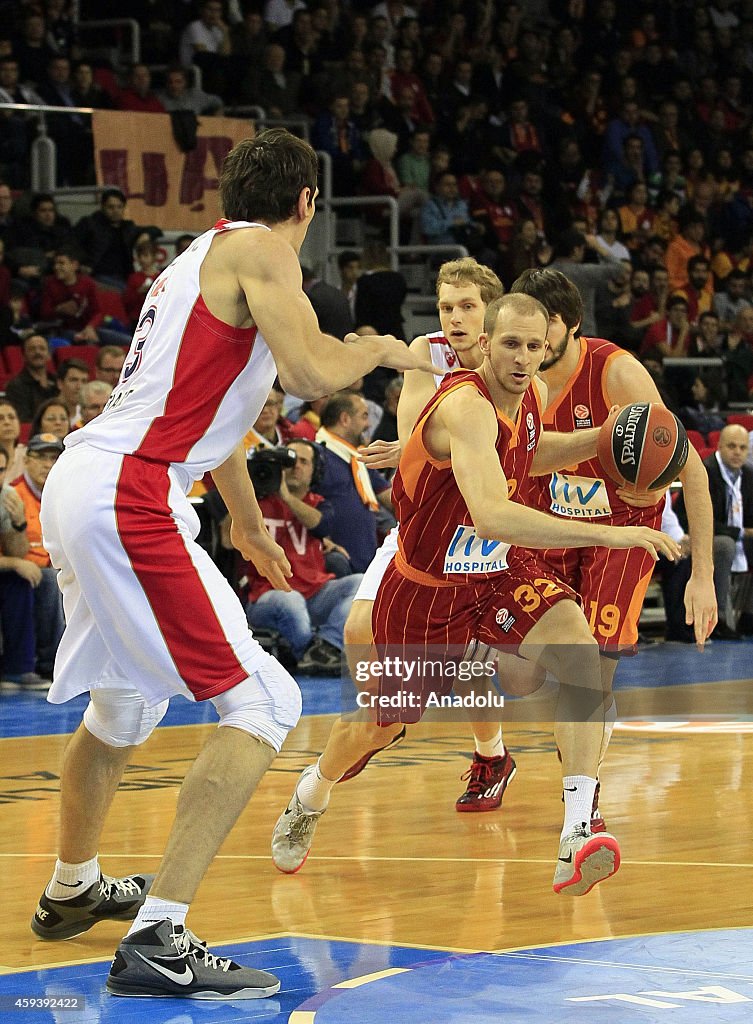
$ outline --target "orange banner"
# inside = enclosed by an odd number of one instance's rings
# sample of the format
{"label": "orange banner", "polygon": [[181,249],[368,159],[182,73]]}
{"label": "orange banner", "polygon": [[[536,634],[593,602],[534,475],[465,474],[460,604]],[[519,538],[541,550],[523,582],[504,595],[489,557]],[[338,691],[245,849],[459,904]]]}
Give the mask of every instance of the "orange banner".
{"label": "orange banner", "polygon": [[217,193],[219,175],[225,155],[237,142],[253,136],[255,130],[250,122],[237,119],[205,117],[199,119],[196,149],[184,154],[174,140],[170,118],[167,114],[120,112],[96,110],[92,115],[97,183],[120,188],[128,198],[127,216],[138,224],[153,224],[164,229],[195,233],[207,230],[220,215]]}

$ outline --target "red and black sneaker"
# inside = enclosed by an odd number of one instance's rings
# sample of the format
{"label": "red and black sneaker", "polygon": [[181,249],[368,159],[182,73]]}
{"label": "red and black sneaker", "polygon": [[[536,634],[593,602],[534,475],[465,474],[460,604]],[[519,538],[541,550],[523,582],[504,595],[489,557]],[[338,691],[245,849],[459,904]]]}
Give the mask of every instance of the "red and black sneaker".
{"label": "red and black sneaker", "polygon": [[406,728],[404,725],[400,732],[395,735],[385,746],[372,750],[361,758],[350,767],[338,781],[340,783],[350,780],[361,773],[372,758],[376,755],[399,744],[406,737]]}
{"label": "red and black sneaker", "polygon": [[506,789],[516,772],[516,765],[508,750],[503,756],[485,757],[476,752],[469,768],[460,778],[468,781],[467,789],[456,801],[456,810],[460,812],[481,812],[495,810],[500,806]]}
{"label": "red and black sneaker", "polygon": [[599,833],[603,833],[607,831],[604,819],[599,814],[600,782],[597,780],[592,806],[591,817],[589,825],[591,833],[595,834]]}

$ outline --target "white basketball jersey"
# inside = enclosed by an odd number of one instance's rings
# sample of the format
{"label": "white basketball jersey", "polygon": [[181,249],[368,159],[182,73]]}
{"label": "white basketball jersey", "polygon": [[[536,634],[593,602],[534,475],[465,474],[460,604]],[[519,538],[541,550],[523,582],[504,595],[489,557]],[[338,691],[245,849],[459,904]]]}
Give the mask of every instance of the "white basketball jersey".
{"label": "white basketball jersey", "polygon": [[[464,369],[457,354],[441,331],[426,334],[430,347],[430,357],[433,364],[444,368],[445,372],[450,372],[454,370]],[[444,375],[434,374],[435,386],[439,388]]]}
{"label": "white basketball jersey", "polygon": [[67,447],[85,442],[103,450],[133,455],[183,468],[192,480],[223,463],[257,419],[277,374],[274,359],[257,328],[235,328],[219,320],[209,312],[200,291],[199,274],[204,259],[217,233],[240,228],[268,230],[265,225],[220,220],[214,228],[202,234],[161,273],[147,294],[119,382],[101,415],[66,439]]}

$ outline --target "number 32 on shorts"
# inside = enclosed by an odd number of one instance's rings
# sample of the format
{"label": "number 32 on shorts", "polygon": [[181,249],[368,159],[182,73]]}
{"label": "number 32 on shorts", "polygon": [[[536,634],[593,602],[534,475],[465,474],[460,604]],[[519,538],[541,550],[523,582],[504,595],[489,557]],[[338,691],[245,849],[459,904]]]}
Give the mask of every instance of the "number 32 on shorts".
{"label": "number 32 on shorts", "polygon": [[563,592],[561,587],[549,579],[539,578],[533,580],[532,584],[521,584],[514,592],[513,597],[524,612],[529,613],[535,611],[540,605],[543,597],[548,599]]}

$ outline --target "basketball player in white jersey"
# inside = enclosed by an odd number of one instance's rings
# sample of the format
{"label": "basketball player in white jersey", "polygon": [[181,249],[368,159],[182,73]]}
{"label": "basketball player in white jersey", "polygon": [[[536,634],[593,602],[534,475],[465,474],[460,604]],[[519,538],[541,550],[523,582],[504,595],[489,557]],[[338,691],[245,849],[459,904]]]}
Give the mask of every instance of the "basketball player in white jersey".
{"label": "basketball player in white jersey", "polygon": [[[247,471],[241,440],[257,418],[278,373],[284,388],[308,400],[339,390],[380,364],[400,370],[433,368],[392,337],[347,338],[346,345],[322,333],[302,287],[298,254],[315,210],[317,158],[310,146],[283,130],[272,129],[238,145],[226,158],[219,187],[225,218],[201,236],[160,275],[148,293],[119,382],[100,417],[74,434],[46,484],[42,513],[45,542],[59,575],[67,622],[48,699],[58,704],[88,690],[91,700],[66,752],[62,771],[59,858],[32,921],[33,932],[45,939],[73,938],[104,918],[136,919],[116,953],[106,986],[114,995],[241,999],[270,996],[280,988],[277,977],[214,956],[185,926],[186,913],[205,872],[300,713],[300,694],[294,680],[254,641],[239,601],[204,550],[194,542],[199,523],[185,495],[194,481],[210,470],[231,514],[233,543],[278,589],[287,589],[288,559],[266,531]],[[107,812],[133,748],[146,740],[164,715],[171,695],[214,702],[220,724],[189,770],[179,795],[176,819],[157,876],[106,877],[101,871],[96,852]]]}
{"label": "basketball player in white jersey", "polygon": [[[300,868],[309,850],[317,820],[327,807],[333,786],[360,773],[374,754],[400,741],[406,733],[404,729],[385,746],[383,730],[373,722],[336,719],[324,750],[317,762],[303,771],[290,804],[277,823],[272,843],[273,858],[279,869],[289,873]],[[484,359],[477,343],[482,330],[486,306],[505,291],[497,276],[491,270],[470,257],[444,263],[436,276],[437,305],[442,331],[415,338],[410,349],[423,358],[428,357],[445,371],[476,368]],[[481,721],[473,723],[476,750],[468,776],[468,787],[455,804],[459,811],[487,811],[499,807],[505,790],[515,771],[515,764],[504,744],[499,721]],[[345,628],[345,647],[352,676],[356,679],[356,662],[367,660],[372,638],[371,614],[380,583],[398,545],[396,526],[387,537],[367,570],[356,594]],[[400,437],[408,437],[417,418],[443,377],[419,372],[406,378],[397,410]],[[377,442],[369,446],[363,461],[376,466],[396,466],[400,455],[400,442]],[[534,672],[521,661],[521,671],[530,676]]]}

